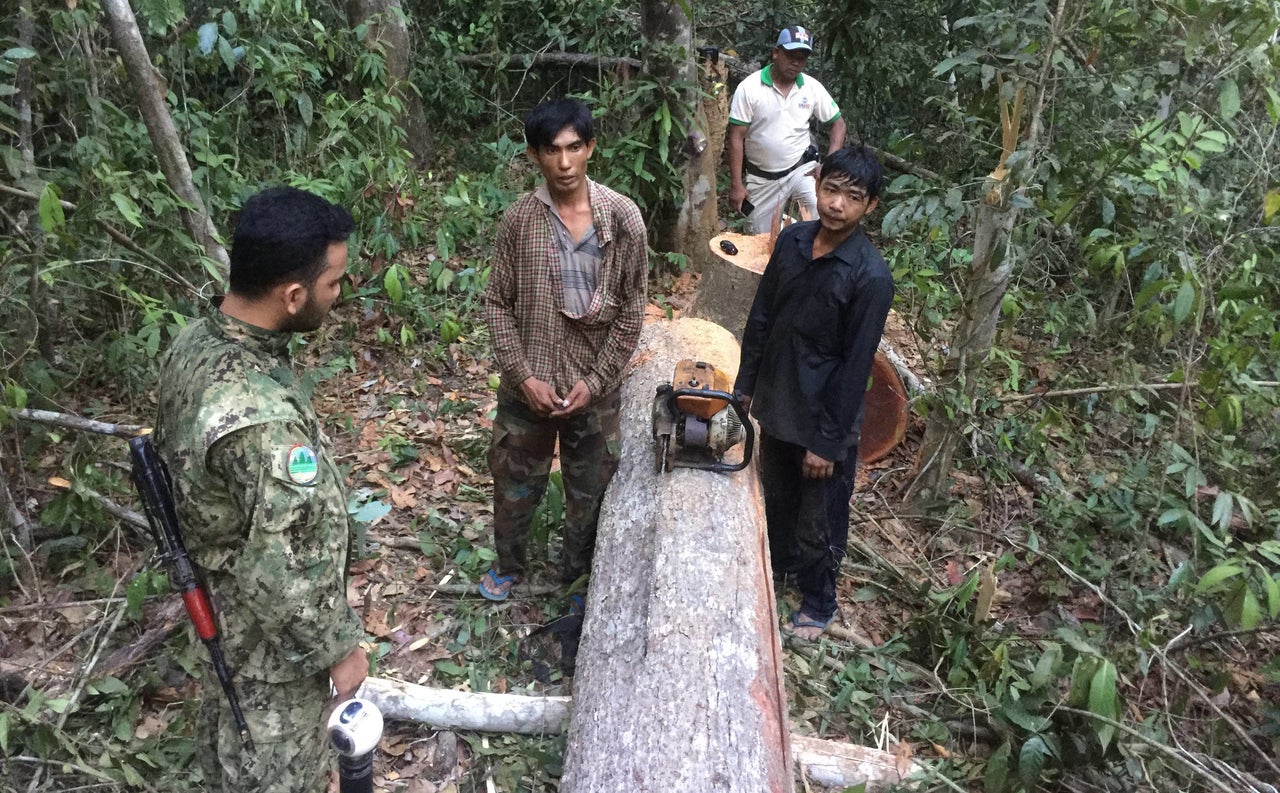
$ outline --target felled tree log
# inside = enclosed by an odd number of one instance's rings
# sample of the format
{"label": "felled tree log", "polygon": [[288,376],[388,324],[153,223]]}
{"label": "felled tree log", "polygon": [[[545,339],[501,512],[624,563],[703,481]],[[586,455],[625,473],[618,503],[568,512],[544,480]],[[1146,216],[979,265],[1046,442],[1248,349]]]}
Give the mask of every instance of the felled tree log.
{"label": "felled tree log", "polygon": [[374,703],[385,718],[422,722],[441,729],[459,729],[539,735],[562,733],[568,721],[570,699],[566,697],[536,697],[511,694],[477,693],[435,688],[380,678],[367,678],[357,695]]}
{"label": "felled tree log", "polygon": [[[436,729],[465,729],[493,732],[520,732],[528,734],[559,734],[566,729],[573,704],[569,697],[526,695],[503,695],[438,689],[379,678],[368,678],[358,695],[376,704],[384,718],[422,723]],[[811,782],[840,789],[865,783],[867,793],[875,793],[901,781],[895,755],[871,748],[792,734],[791,738],[796,773]],[[910,763],[908,773],[919,770],[919,764]],[[737,761],[731,757],[724,762]]]}
{"label": "felled tree log", "polygon": [[901,782],[906,776],[919,770],[919,766],[909,760],[905,761],[901,774],[895,755],[877,749],[796,735],[790,737],[797,767],[805,779],[829,787],[842,789],[864,783],[866,792],[876,791]]}
{"label": "felled tree log", "polygon": [[754,465],[732,475],[678,467],[665,475],[657,473],[649,418],[656,386],[670,381],[677,360],[695,357],[735,376],[739,350],[729,332],[708,322],[686,319],[649,324],[642,333],[638,352],[623,387],[623,460],[603,504],[574,686],[574,704],[560,789],[566,793],[608,790],[649,791],[793,791],[786,709],[760,484]]}

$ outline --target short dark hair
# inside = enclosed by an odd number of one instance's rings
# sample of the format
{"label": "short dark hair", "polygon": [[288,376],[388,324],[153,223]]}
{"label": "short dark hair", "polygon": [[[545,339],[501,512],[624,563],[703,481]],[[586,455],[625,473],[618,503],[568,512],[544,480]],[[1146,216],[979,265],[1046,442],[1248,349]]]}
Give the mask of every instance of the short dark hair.
{"label": "short dark hair", "polygon": [[593,124],[591,112],[585,103],[577,99],[565,97],[546,101],[539,104],[530,111],[525,120],[524,130],[527,147],[537,150],[551,145],[558,134],[566,127],[572,127],[585,143],[594,139]]}
{"label": "short dark hair", "polygon": [[280,283],[297,282],[310,286],[324,269],[329,245],[347,240],[355,228],[353,218],[346,209],[310,192],[291,187],[281,186],[266,189],[249,198],[241,209],[235,230],[230,258],[229,288],[232,293],[251,299],[260,298]]}
{"label": "short dark hair", "polygon": [[866,145],[845,146],[833,153],[827,155],[822,162],[820,179],[824,180],[830,177],[844,177],[854,185],[866,191],[868,200],[879,198],[883,184],[883,170],[880,162]]}

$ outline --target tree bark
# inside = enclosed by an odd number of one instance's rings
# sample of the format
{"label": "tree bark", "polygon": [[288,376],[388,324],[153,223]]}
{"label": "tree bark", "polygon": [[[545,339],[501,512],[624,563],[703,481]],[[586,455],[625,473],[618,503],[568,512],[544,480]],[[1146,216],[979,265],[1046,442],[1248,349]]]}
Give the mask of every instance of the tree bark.
{"label": "tree bark", "polygon": [[[380,678],[367,678],[357,696],[373,703],[385,719],[411,721],[424,724],[434,729],[466,729],[476,731],[545,735],[562,733],[566,729],[573,706],[572,698],[559,696],[511,695],[445,690]],[[841,789],[865,783],[868,793],[884,790],[901,781],[895,755],[877,749],[791,734],[790,739],[794,748],[795,771],[805,779],[822,785]],[[908,773],[920,770],[919,763],[910,763]]]}
{"label": "tree bark", "polygon": [[603,503],[574,687],[574,700],[561,787],[565,793],[606,790],[789,791],[793,790],[783,677],[759,479],[754,465],[733,474],[679,468],[664,474],[656,473],[650,414],[656,386],[670,381],[676,360],[693,356],[735,376],[739,350],[728,331],[701,320],[650,323],[642,333],[638,353],[623,386],[623,460]]}
{"label": "tree bark", "polygon": [[570,697],[540,697],[510,694],[478,693],[433,688],[380,678],[367,678],[358,695],[374,703],[385,718],[411,720],[425,723],[439,729],[460,729],[538,735],[562,733],[569,719]]}
{"label": "tree bark", "polygon": [[[45,232],[38,223],[31,223],[33,231],[29,238],[32,247],[27,285],[27,297],[34,322],[34,334],[35,347],[46,361],[56,360],[56,348],[53,330],[57,321],[57,303],[51,299],[48,288],[41,279],[41,264],[49,258],[44,250]],[[18,59],[14,78],[15,108],[18,118],[18,147],[20,155],[17,165],[18,172],[16,182],[21,185],[39,191],[43,186],[37,172],[34,151],[34,133],[35,127],[33,105],[34,96],[32,66],[36,58]],[[35,17],[31,0],[21,0],[17,10],[17,47],[35,51]]]}
{"label": "tree bark", "polygon": [[599,70],[615,70],[622,66],[639,71],[642,65],[641,60],[633,58],[604,56],[586,53],[554,52],[536,52],[534,53],[489,53],[454,56],[455,62],[464,65],[475,65],[493,67],[501,66],[509,70],[523,70],[535,66],[559,66],[571,68],[584,66]]}
{"label": "tree bark", "polygon": [[717,173],[723,152],[728,119],[729,102],[726,84],[727,75],[722,61],[718,57],[715,62],[704,58],[701,64],[700,83],[705,97],[699,106],[688,141],[687,159],[683,171],[684,196],[677,218],[673,249],[687,256],[689,265],[697,272],[712,260],[704,243],[715,235],[718,225]]}
{"label": "tree bark", "polygon": [[[671,116],[669,131],[665,132],[669,161],[678,162],[685,196],[679,206],[662,205],[648,221],[658,250],[698,254],[693,248],[686,248],[688,227],[707,202],[708,190],[706,184],[695,193],[698,183],[700,157],[690,155],[689,142],[677,131],[682,128],[694,135],[701,134],[693,89],[697,76],[692,43],[692,22],[686,10],[689,6],[676,0],[644,0],[640,4],[643,47],[643,70],[661,85],[674,87],[667,95],[667,106]],[[714,179],[710,188],[712,212],[714,210]]]}
{"label": "tree bark", "polygon": [[219,264],[224,283],[229,269],[229,256],[218,239],[218,234],[201,196],[193,182],[191,170],[179,137],[165,102],[165,93],[138,29],[136,20],[127,0],[103,0],[102,5],[114,43],[124,63],[137,98],[158,162],[170,188],[185,205],[179,212],[189,234],[204,250],[206,256]]}
{"label": "tree bark", "polygon": [[906,494],[907,501],[923,505],[945,497],[956,451],[962,438],[962,430],[976,386],[976,381],[994,340],[1003,298],[1012,273],[1012,261],[1006,257],[1009,234],[1016,219],[1016,212],[1009,204],[1001,187],[996,186],[1002,197],[994,205],[984,200],[976,212],[974,252],[964,291],[962,313],[954,332],[949,355],[937,380],[950,386],[938,398],[956,400],[950,405],[937,405],[930,411],[921,445],[917,474]]}
{"label": "tree bark", "polygon": [[18,418],[32,422],[124,438],[129,438],[149,433],[149,428],[139,425],[117,424],[99,421],[72,414],[30,408],[15,411],[14,415]]}
{"label": "tree bark", "polygon": [[412,42],[401,0],[347,0],[346,9],[349,25],[354,28],[363,23],[368,27],[363,45],[372,50],[381,50],[386,62],[388,90],[400,101],[401,109],[397,116],[397,123],[406,134],[406,145],[417,161],[424,162],[431,152],[431,138],[420,96],[411,84],[410,74],[413,57]]}
{"label": "tree bark", "polygon": [[4,521],[4,527],[10,531],[19,548],[25,553],[30,553],[32,549],[32,527],[14,498],[3,465],[3,461],[0,461],[0,516]]}

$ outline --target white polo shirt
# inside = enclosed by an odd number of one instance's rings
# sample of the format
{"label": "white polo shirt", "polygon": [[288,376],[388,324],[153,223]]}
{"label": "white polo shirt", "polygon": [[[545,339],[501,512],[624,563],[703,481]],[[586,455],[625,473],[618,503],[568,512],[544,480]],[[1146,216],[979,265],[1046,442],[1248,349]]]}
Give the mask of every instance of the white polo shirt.
{"label": "white polo shirt", "polygon": [[810,143],[809,119],[816,118],[822,123],[828,123],[841,116],[837,104],[822,84],[811,76],[799,75],[789,94],[785,96],[773,83],[770,65],[744,79],[737,88],[731,102],[729,123],[748,127],[743,149],[746,160],[759,169],[771,172],[782,171],[796,164]]}

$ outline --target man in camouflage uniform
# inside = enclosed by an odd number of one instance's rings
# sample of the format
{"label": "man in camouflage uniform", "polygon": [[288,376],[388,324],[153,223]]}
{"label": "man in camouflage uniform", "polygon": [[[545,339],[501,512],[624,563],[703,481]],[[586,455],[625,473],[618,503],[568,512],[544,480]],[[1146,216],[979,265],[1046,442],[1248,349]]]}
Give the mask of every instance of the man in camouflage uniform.
{"label": "man in camouflage uniform", "polygon": [[288,346],[293,333],[318,329],[339,294],[353,222],[347,211],[317,196],[291,188],[271,188],[251,198],[243,207],[233,241],[229,291],[216,312],[187,326],[168,349],[162,363],[155,441],[172,477],[176,507],[192,558],[205,572],[255,752],[244,751],[228,705],[211,670],[206,674],[200,724],[205,782],[211,790],[265,793],[319,793],[331,760],[325,749],[322,718],[332,683],[341,699],[353,694],[367,674],[362,625],[345,598],[349,532],[342,478],[330,455],[308,391],[294,372]]}
{"label": "man in camouflage uniform", "polygon": [[646,230],[634,202],[588,179],[585,171],[595,143],[590,110],[579,100],[563,99],[538,104],[524,122],[528,154],[546,181],[507,209],[498,232],[494,261],[484,301],[494,352],[502,377],[489,462],[494,480],[494,520],[497,561],[481,580],[480,593],[491,600],[503,600],[525,570],[530,520],[545,491],[558,437],[566,503],[561,578],[568,585],[589,571],[601,499],[618,464],[620,443],[620,388],[622,373],[638,341],[643,316],[647,267]]}

